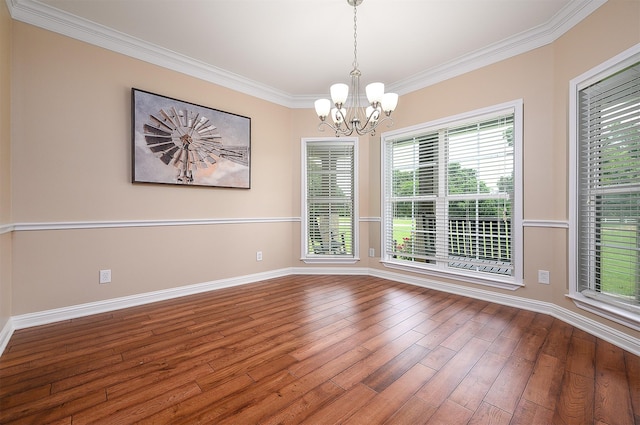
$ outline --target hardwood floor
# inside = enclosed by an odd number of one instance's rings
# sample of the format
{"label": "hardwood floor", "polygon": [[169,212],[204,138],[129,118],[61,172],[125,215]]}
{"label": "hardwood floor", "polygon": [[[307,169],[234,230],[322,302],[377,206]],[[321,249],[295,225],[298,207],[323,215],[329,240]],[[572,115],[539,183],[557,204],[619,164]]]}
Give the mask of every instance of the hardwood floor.
{"label": "hardwood floor", "polygon": [[255,424],[627,424],[640,423],[640,358],[549,316],[372,277],[352,276],[291,276],[14,332],[0,363],[0,423],[5,424]]}

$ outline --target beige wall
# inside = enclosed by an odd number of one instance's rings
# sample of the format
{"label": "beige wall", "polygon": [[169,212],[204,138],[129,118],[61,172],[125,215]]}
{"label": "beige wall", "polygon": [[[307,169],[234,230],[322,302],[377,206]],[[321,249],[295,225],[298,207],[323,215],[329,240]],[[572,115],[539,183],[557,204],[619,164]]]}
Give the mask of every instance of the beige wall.
{"label": "beige wall", "polygon": [[[311,110],[291,110],[14,21],[13,28],[13,82],[13,223],[43,222],[226,218],[301,217],[300,139],[304,137],[334,137],[329,131],[317,132],[317,119]],[[223,225],[73,230],[22,231],[13,233],[13,315],[290,267],[306,267],[300,260],[300,222],[294,220],[275,223],[267,222]],[[517,99],[524,100],[524,219],[567,221],[568,144],[567,125],[569,80],[640,41],[640,2],[611,0],[552,44],[403,96],[396,112],[396,129]],[[140,185],[130,184],[130,90],[131,86],[252,117],[252,187],[251,191]],[[525,287],[510,294],[555,304],[588,316],[567,300],[567,230],[563,228],[526,227],[524,231]],[[380,252],[380,136],[360,137],[359,173],[360,262],[354,266],[383,269],[377,258],[367,258],[369,246]],[[113,284],[97,285],[97,271],[102,268],[112,268]],[[551,285],[536,284],[538,268],[551,271]],[[254,251],[263,250],[265,260],[257,264]],[[608,325],[639,337],[627,328],[604,321]]]}
{"label": "beige wall", "polygon": [[[10,151],[11,147],[10,138],[10,103],[11,97],[10,90],[11,28],[12,22],[6,4],[2,3],[0,7],[0,226],[8,226],[11,222],[11,182],[10,177],[11,164]],[[11,270],[12,234],[8,231],[4,232],[0,227],[0,330],[5,326],[12,314],[11,303]]]}
{"label": "beige wall", "polygon": [[[13,148],[13,223],[44,223],[143,220],[170,220],[244,218],[261,220],[292,217],[291,183],[292,179],[291,110],[19,22],[14,22],[13,35],[14,61]],[[291,221],[162,227],[16,231],[13,236],[13,315],[16,315],[290,267],[292,227]],[[131,184],[131,92],[132,87],[251,117],[252,145],[251,190]],[[111,269],[113,281],[108,285],[98,285],[99,269]],[[257,250],[263,251],[264,261],[256,262]]]}

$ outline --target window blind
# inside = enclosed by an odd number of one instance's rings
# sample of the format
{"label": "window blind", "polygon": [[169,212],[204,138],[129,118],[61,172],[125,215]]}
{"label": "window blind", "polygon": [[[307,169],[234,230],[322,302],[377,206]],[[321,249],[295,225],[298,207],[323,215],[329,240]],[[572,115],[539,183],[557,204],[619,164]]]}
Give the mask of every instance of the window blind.
{"label": "window blind", "polygon": [[582,294],[621,306],[631,307],[640,305],[640,95],[640,61],[579,91],[578,97],[578,289]]}
{"label": "window blind", "polygon": [[512,275],[513,269],[511,247],[511,201],[513,197],[514,157],[513,133],[514,117],[510,114],[493,119],[452,128],[446,131],[447,155],[447,202],[444,206],[448,219],[448,254],[451,260],[450,266],[501,274]]}
{"label": "window blind", "polygon": [[354,143],[346,142],[319,141],[306,143],[306,221],[308,238],[306,245],[307,255],[325,255],[354,256]]}
{"label": "window blind", "polygon": [[432,132],[411,138],[395,140],[387,145],[388,152],[386,157],[389,162],[386,169],[391,171],[387,176],[387,186],[390,186],[391,201],[387,203],[387,215],[392,218],[392,225],[388,226],[385,238],[387,249],[396,258],[411,261],[432,262],[436,259],[435,240],[436,236],[435,209],[438,186],[438,154],[439,132]]}
{"label": "window blind", "polygon": [[513,276],[514,270],[512,232],[511,226],[513,210],[512,205],[514,189],[514,112],[507,112],[431,130],[421,134],[387,140],[385,147],[385,189],[387,196],[385,203],[385,246],[388,256],[394,260],[443,269]]}

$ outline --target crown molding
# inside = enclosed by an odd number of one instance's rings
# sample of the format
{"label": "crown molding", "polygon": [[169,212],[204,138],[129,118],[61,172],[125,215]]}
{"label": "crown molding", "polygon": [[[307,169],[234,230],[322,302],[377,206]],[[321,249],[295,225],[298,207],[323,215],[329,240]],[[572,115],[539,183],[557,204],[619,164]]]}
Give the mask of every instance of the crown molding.
{"label": "crown molding", "polygon": [[[313,100],[323,96],[318,94],[300,95],[293,95],[239,75],[149,43],[41,3],[35,0],[6,0],[12,18],[17,20],[153,64],[204,80],[230,89],[290,108],[313,108]],[[608,0],[573,0],[547,23],[515,36],[388,85],[389,89],[403,95],[483,67],[546,45],[554,41],[605,3]]]}
{"label": "crown molding", "polygon": [[292,95],[239,75],[144,41],[121,32],[60,10],[34,0],[6,0],[11,15],[13,19],[51,31],[137,59],[191,76],[243,93],[284,106],[291,107]]}
{"label": "crown molding", "polygon": [[389,85],[389,90],[396,92],[401,95],[409,93],[443,81],[544,46],[553,42],[607,2],[607,0],[574,0],[568,4],[547,23],[476,51],[440,65],[423,71],[419,73]]}

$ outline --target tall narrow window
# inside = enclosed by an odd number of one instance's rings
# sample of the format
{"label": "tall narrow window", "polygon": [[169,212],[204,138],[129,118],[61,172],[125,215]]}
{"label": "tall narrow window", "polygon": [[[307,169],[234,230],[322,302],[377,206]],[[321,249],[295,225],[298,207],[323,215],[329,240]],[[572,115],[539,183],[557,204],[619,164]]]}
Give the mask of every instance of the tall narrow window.
{"label": "tall narrow window", "polygon": [[640,314],[640,53],[636,53],[612,67],[581,83],[574,83],[574,97],[577,107],[574,119],[576,133],[572,148],[575,165],[572,188],[576,204],[572,216],[572,233],[578,243],[574,258],[574,273],[573,292],[589,299]]}
{"label": "tall narrow window", "polygon": [[310,261],[353,261],[356,257],[357,232],[356,227],[356,190],[355,177],[356,165],[356,139],[342,138],[338,139],[303,139],[304,188],[303,258]]}
{"label": "tall narrow window", "polygon": [[383,135],[384,179],[384,261],[389,265],[398,266],[501,282],[509,284],[521,282],[520,242],[520,190],[519,183],[520,167],[517,158],[521,139],[519,129],[521,102],[510,104]]}

